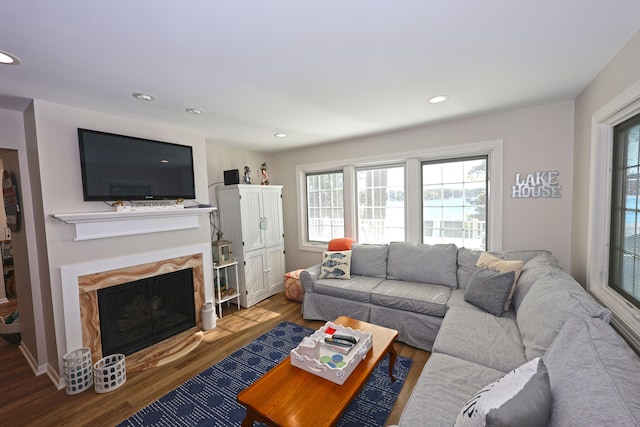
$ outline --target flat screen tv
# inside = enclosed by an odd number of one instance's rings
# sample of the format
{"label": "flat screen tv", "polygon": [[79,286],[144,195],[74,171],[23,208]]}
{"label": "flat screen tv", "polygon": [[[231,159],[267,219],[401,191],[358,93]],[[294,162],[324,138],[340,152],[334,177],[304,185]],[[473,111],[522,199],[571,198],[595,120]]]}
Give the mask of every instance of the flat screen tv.
{"label": "flat screen tv", "polygon": [[84,129],[78,129],[79,146],[83,187],[84,201],[147,200],[195,199],[195,191],[192,147],[188,146]]}

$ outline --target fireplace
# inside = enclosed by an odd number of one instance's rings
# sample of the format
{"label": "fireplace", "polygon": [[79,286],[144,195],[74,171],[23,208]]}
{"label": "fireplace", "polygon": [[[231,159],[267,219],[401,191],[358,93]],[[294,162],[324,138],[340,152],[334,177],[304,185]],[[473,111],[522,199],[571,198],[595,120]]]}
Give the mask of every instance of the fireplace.
{"label": "fireplace", "polygon": [[196,326],[192,269],[185,269],[98,290],[98,303],[102,349],[103,354],[108,355],[118,353],[128,355]]}
{"label": "fireplace", "polygon": [[[92,359],[96,361],[114,352],[123,352],[118,343],[109,350],[110,342],[104,349],[103,328],[114,328],[103,322],[102,316],[115,317],[115,324],[125,319],[119,318],[121,308],[100,308],[99,295],[106,291],[125,289],[132,283],[153,281],[168,273],[174,285],[173,274],[183,271],[189,272],[191,277],[188,281],[189,285],[184,286],[182,297],[159,295],[162,301],[161,306],[182,312],[183,308],[174,308],[172,300],[183,299],[185,304],[191,307],[189,326],[182,332],[174,334],[169,338],[157,338],[158,343],[150,345],[145,341],[143,349],[124,349],[124,354],[130,354],[127,358],[127,372],[133,372],[164,364],[195,348],[202,338],[202,333],[199,328],[201,311],[205,301],[203,258],[202,253],[175,257],[93,273],[77,275],[76,301],[79,302],[79,320],[82,346],[91,348]],[[153,298],[154,294],[150,291],[145,298],[158,306],[158,298]],[[130,298],[142,301],[143,297],[134,296]],[[117,305],[130,304],[130,300]],[[77,343],[68,348],[78,348]],[[138,338],[141,342],[148,339]],[[165,330],[159,334],[167,334]],[[173,317],[177,317],[174,312]]]}

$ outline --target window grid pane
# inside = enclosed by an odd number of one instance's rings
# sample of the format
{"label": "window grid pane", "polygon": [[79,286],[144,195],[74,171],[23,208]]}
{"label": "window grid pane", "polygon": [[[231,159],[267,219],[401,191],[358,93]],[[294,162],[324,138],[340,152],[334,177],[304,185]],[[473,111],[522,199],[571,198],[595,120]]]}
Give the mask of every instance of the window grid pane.
{"label": "window grid pane", "polygon": [[640,307],[640,205],[640,148],[640,116],[635,117],[615,127],[614,135],[613,184],[612,192],[611,231],[609,285],[638,307]]}
{"label": "window grid pane", "polygon": [[482,250],[486,250],[486,236],[487,202],[486,198],[488,183],[486,174],[488,157],[484,156],[479,158],[470,158],[451,161],[429,162],[422,162],[422,216],[423,242],[428,244],[453,243],[460,247]]}
{"label": "window grid pane", "polygon": [[357,189],[358,199],[357,203],[358,243],[388,243],[392,241],[405,241],[405,235],[405,174],[403,166],[396,166],[371,169],[357,170]]}
{"label": "window grid pane", "polygon": [[317,174],[306,174],[307,188],[307,233],[309,241],[324,242],[328,242],[334,238],[344,237],[343,173],[341,172],[329,172]]}

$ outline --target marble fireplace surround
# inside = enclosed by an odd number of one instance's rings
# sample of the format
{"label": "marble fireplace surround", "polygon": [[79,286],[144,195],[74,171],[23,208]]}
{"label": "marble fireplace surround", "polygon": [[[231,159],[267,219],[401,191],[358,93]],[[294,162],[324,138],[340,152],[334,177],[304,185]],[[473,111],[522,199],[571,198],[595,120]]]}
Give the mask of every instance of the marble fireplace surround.
{"label": "marble fireplace surround", "polygon": [[206,281],[213,279],[203,260],[211,257],[209,244],[204,244],[130,256],[61,267],[65,321],[66,352],[83,347],[91,348],[93,363],[102,358],[99,316],[97,304],[97,290],[174,271],[192,268],[194,283],[194,300],[197,326],[145,349],[139,351],[127,357],[127,371],[132,372],[160,365],[178,357],[196,346],[202,338],[200,314],[206,298]]}

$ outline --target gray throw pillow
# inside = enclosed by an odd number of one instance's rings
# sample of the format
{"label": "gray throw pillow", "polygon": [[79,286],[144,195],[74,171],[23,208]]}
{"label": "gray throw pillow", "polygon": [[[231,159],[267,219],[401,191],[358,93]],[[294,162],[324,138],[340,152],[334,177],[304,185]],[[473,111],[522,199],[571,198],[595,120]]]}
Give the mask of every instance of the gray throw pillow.
{"label": "gray throw pillow", "polygon": [[484,387],[473,396],[463,407],[456,420],[455,427],[480,426],[509,426],[540,427],[547,426],[552,404],[552,397],[548,372],[541,358],[535,358],[512,371],[497,381]]}
{"label": "gray throw pillow", "polygon": [[465,291],[464,300],[496,316],[502,316],[504,305],[509,295],[515,279],[515,275],[514,271],[502,273],[477,267],[471,277],[467,288]]}

